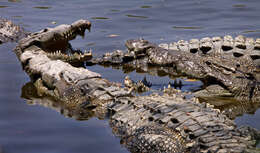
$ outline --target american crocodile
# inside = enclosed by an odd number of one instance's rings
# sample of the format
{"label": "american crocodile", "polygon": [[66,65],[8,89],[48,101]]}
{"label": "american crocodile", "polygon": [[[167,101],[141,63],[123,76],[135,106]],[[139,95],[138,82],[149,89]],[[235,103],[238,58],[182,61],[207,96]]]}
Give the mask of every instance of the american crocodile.
{"label": "american crocodile", "polygon": [[4,19],[0,17],[0,44],[10,41],[17,41],[23,37],[27,35],[21,27],[16,25],[11,21],[6,19]]}
{"label": "american crocodile", "polygon": [[143,39],[129,40],[126,42],[127,52],[125,52],[118,50],[111,53],[105,53],[102,58],[97,58],[87,62],[89,64],[116,65],[121,67],[127,71],[135,69],[142,72],[153,73],[157,71],[158,75],[163,75],[167,74],[172,75],[184,75],[201,80],[204,83],[205,87],[213,85],[217,85],[223,89],[223,95],[227,93],[241,101],[249,101],[260,102],[260,38],[255,40],[252,38],[247,38],[240,35],[234,39],[230,36],[225,36],[223,39],[219,37],[209,38],[203,38],[199,41],[198,39],[192,39],[189,43],[185,41],[178,41],[178,43],[164,44],[157,45]]}
{"label": "american crocodile", "polygon": [[256,140],[259,139],[260,133],[255,129],[247,127],[237,128],[233,121],[208,104],[204,103],[199,103],[197,98],[189,98],[188,94],[180,92],[172,88],[166,88],[163,94],[154,93],[148,96],[135,96],[128,90],[121,87],[116,83],[111,82],[101,77],[101,75],[81,67],[77,68],[61,60],[54,60],[49,57],[48,53],[57,42],[65,44],[70,40],[75,38],[77,34],[83,34],[86,28],[90,28],[90,23],[85,20],[81,20],[69,25],[64,25],[56,27],[50,30],[44,30],[21,40],[17,46],[15,51],[24,69],[30,77],[34,87],[37,92],[37,97],[45,97],[55,102],[59,102],[66,110],[80,114],[87,112],[91,112],[101,118],[108,117],[110,125],[114,133],[121,138],[122,144],[132,152],[165,152],[169,153],[194,152],[238,152],[250,152],[255,151]]}

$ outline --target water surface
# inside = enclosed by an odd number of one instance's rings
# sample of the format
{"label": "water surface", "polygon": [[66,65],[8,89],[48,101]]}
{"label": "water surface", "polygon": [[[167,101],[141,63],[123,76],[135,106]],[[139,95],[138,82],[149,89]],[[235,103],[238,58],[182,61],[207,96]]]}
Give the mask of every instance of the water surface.
{"label": "water surface", "polygon": [[[87,49],[92,49],[95,55],[99,55],[105,52],[117,49],[125,49],[124,42],[128,39],[141,37],[156,43],[176,41],[180,39],[188,40],[192,38],[197,38],[230,35],[235,36],[239,34],[255,38],[260,36],[260,0],[220,0],[216,1],[206,0],[134,0],[128,1],[112,0],[108,1],[104,0],[79,0],[75,1],[65,0],[61,1],[45,0],[0,0],[0,16],[7,18],[22,26],[28,31],[34,32],[46,27],[53,27],[59,24],[69,24],[79,19],[89,19],[93,25],[91,33],[87,33],[85,39],[78,38],[72,42],[74,48]],[[118,138],[114,137],[109,127],[107,122],[93,118],[87,121],[77,121],[71,118],[67,118],[52,109],[35,105],[27,105],[25,100],[20,98],[22,86],[28,82],[29,78],[23,71],[16,57],[11,51],[15,47],[15,43],[9,43],[0,45],[0,131],[0,151],[2,147],[3,152],[14,153],[18,152],[27,153],[53,153],[87,152],[94,153],[109,152],[113,153],[118,152],[128,152],[125,148],[121,147]],[[100,73],[106,78],[112,81],[122,82],[125,75],[121,70],[105,69],[98,66],[89,68]],[[247,114],[237,118],[236,121],[238,125],[249,125],[254,127],[260,129],[260,110],[253,114]],[[158,78],[144,74],[138,74],[133,72],[129,74],[135,80],[140,80],[145,76],[156,85],[155,88],[159,89],[168,84],[171,80],[167,76]],[[187,81],[188,85],[184,90],[191,90],[195,87]]]}

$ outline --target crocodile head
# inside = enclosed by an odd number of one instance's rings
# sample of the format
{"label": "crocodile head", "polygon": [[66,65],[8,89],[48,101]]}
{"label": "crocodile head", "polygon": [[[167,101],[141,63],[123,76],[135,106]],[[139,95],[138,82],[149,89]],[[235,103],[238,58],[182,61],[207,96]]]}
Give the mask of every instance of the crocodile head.
{"label": "crocodile head", "polygon": [[33,34],[26,38],[21,40],[19,43],[20,46],[23,50],[33,45],[35,45],[43,49],[50,51],[63,50],[68,47],[69,43],[67,43],[71,40],[75,39],[77,35],[85,36],[84,35],[85,31],[87,28],[90,32],[91,24],[88,20],[79,20],[69,25],[61,25],[54,28],[47,28]]}
{"label": "crocodile head", "polygon": [[128,49],[131,53],[132,50],[136,55],[139,54],[146,53],[147,49],[154,47],[155,45],[146,40],[142,39],[136,39],[138,40],[131,39],[129,40],[127,40],[125,44]]}

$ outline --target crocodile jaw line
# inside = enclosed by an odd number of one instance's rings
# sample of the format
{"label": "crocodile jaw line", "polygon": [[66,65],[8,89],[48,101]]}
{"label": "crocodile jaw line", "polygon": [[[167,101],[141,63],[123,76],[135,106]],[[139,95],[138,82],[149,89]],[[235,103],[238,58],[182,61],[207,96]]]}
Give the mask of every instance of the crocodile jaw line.
{"label": "crocodile jaw line", "polygon": [[[62,32],[62,34],[58,39],[56,38],[58,40],[62,40],[69,41],[75,39],[77,35],[79,35],[83,37],[84,39],[85,31],[87,28],[90,33],[91,25],[91,23],[89,21],[85,20],[80,20],[78,21],[77,21],[73,23],[68,27],[66,26],[68,25],[63,25],[64,27],[61,26],[61,28],[64,28],[64,32]],[[58,28],[57,34],[58,33],[60,32]],[[59,39],[60,38],[62,39]]]}
{"label": "crocodile jaw line", "polygon": [[47,28],[43,30],[36,33],[34,33],[28,37],[20,41],[20,46],[23,50],[29,47],[34,45],[40,47],[40,48],[52,51],[59,50],[68,46],[69,41],[75,39],[77,35],[85,36],[84,35],[87,28],[90,32],[91,24],[89,21],[85,20],[79,20],[69,25],[61,25],[54,28]]}

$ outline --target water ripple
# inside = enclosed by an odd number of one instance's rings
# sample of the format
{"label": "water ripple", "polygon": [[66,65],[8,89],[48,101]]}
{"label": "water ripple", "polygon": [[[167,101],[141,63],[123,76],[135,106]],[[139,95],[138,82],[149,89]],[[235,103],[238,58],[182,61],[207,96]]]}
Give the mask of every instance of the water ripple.
{"label": "water ripple", "polygon": [[144,19],[149,18],[147,16],[143,16],[135,15],[127,14],[126,16],[131,18],[135,18]]}
{"label": "water ripple", "polygon": [[36,6],[32,8],[41,9],[50,9],[52,7],[40,6]]}
{"label": "water ripple", "polygon": [[139,8],[151,8],[153,7],[148,5],[144,5]]}
{"label": "water ripple", "polygon": [[8,2],[21,2],[21,0],[8,0]]}
{"label": "water ripple", "polygon": [[190,30],[203,29],[203,27],[195,26],[174,26],[171,28],[176,29],[185,29]]}
{"label": "water ripple", "polygon": [[0,8],[5,8],[10,6],[6,6],[0,5]]}
{"label": "water ripple", "polygon": [[111,18],[105,17],[91,17],[91,19],[98,20],[106,20]]}

